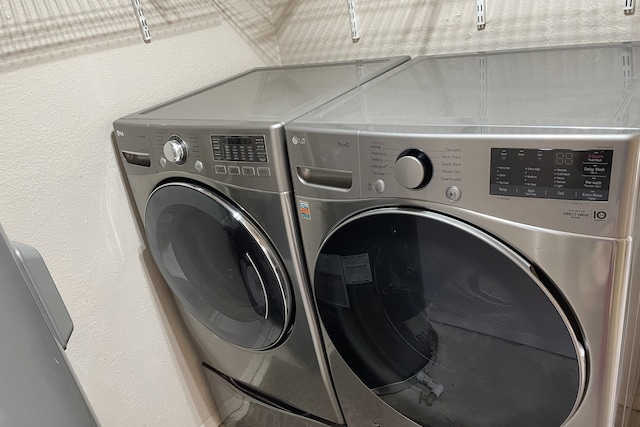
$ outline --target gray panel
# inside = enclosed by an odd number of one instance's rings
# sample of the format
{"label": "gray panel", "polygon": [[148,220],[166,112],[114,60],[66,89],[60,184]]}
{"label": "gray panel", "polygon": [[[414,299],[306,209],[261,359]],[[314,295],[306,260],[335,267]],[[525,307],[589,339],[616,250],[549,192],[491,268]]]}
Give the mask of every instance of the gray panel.
{"label": "gray panel", "polygon": [[[17,264],[13,254],[13,248],[9,245],[3,232],[0,227],[0,338],[3,344],[0,356],[0,425],[16,427],[46,426],[59,427],[85,427],[98,425],[70,368],[60,345],[53,336]],[[38,272],[32,276],[38,278]]]}
{"label": "gray panel", "polygon": [[73,330],[73,323],[71,318],[51,276],[39,252],[33,247],[17,242],[12,242],[19,268],[26,279],[26,283],[34,294],[36,301],[41,308],[46,319],[49,323],[55,336],[63,348],[65,349]]}
{"label": "gray panel", "polygon": [[312,419],[290,413],[259,401],[247,395],[223,378],[209,369],[203,368],[217,405],[222,422],[221,426],[230,427],[253,427],[257,426],[266,427],[326,427],[330,425]]}

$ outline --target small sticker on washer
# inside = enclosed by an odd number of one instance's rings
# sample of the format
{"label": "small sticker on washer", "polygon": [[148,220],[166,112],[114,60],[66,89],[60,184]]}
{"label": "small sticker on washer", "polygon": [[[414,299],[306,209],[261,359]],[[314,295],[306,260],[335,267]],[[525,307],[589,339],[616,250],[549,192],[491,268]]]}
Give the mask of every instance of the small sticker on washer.
{"label": "small sticker on washer", "polygon": [[309,203],[305,201],[299,201],[299,209],[301,217],[305,219],[310,220],[311,218]]}
{"label": "small sticker on washer", "polygon": [[347,284],[361,284],[371,282],[373,281],[368,253],[361,254],[346,256],[342,256],[341,259],[344,277]]}
{"label": "small sticker on washer", "polygon": [[342,270],[342,265],[340,255],[325,254],[321,252],[317,259],[315,271],[315,295],[317,299],[332,305],[348,308],[350,305]]}

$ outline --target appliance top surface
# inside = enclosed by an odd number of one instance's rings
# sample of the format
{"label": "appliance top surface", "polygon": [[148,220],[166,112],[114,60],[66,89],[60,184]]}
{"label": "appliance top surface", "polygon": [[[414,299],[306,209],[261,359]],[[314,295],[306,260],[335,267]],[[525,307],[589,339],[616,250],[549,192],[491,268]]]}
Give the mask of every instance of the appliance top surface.
{"label": "appliance top surface", "polygon": [[451,133],[454,126],[462,133],[486,133],[495,128],[499,134],[505,132],[548,133],[550,129],[558,129],[562,132],[592,132],[597,129],[604,133],[635,133],[640,126],[640,90],[636,89],[640,81],[640,43],[633,43],[522,51],[517,51],[416,58],[360,88],[296,120],[293,125],[301,124],[383,131],[405,130],[413,126],[416,131],[443,132]]}
{"label": "appliance top surface", "polygon": [[405,56],[398,57],[342,62],[257,68],[181,97],[130,116],[145,120],[203,120],[214,121],[286,123],[396,66],[410,59]]}

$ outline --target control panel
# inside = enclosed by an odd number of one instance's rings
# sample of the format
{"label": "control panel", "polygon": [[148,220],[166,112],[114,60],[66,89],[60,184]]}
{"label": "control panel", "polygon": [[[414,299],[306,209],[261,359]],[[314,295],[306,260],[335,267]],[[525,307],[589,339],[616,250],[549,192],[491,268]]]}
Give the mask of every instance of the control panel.
{"label": "control panel", "polygon": [[273,136],[258,129],[251,129],[245,133],[232,129],[220,129],[195,126],[177,126],[158,126],[149,128],[149,135],[155,160],[155,167],[158,172],[193,174],[193,179],[204,178],[237,186],[267,191],[279,191],[288,181],[288,176],[277,175],[275,164],[282,161],[280,152],[274,148],[270,140]]}
{"label": "control panel", "polygon": [[612,167],[613,150],[582,150],[503,148],[491,148],[490,194],[517,197],[549,198],[554,199],[575,200],[608,201]]}
{"label": "control panel", "polygon": [[145,120],[136,120],[120,119],[113,124],[119,153],[128,176],[162,174],[157,179],[172,179],[185,178],[195,180],[210,185],[227,185],[261,191],[291,191],[291,183],[281,128],[243,127],[224,127],[217,124],[208,125],[200,123],[149,123]]}
{"label": "control panel", "polygon": [[317,130],[306,129],[288,130],[288,145],[294,188],[298,196],[328,200],[350,200],[361,199],[378,200],[382,203],[431,204],[466,210],[518,222],[557,230],[603,236],[623,236],[628,234],[627,212],[635,206],[634,192],[635,178],[633,174],[638,143],[632,135],[611,135],[587,136],[579,134],[539,135],[432,134]]}
{"label": "control panel", "polygon": [[408,143],[373,137],[369,140],[365,140],[361,147],[369,147],[361,151],[364,156],[361,164],[365,167],[360,171],[368,182],[365,194],[374,191],[377,195],[392,197],[399,194],[404,194],[405,189],[414,193],[435,187],[441,190],[438,192],[450,201],[458,201],[462,195],[460,185],[462,180],[463,148],[456,146],[430,147],[423,147],[419,144],[412,146]]}
{"label": "control panel", "polygon": [[268,159],[265,144],[265,135],[211,135],[210,138],[213,150],[214,160],[219,161],[246,162],[252,162],[267,163]]}

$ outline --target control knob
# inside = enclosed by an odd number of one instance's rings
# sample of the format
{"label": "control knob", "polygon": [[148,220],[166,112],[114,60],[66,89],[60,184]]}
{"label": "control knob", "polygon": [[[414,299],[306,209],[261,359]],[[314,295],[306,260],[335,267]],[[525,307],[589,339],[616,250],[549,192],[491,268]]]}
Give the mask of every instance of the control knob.
{"label": "control knob", "polygon": [[172,135],[163,146],[163,153],[168,161],[178,165],[181,165],[185,163],[187,159],[187,146],[184,140],[180,136],[176,135]]}
{"label": "control knob", "polygon": [[429,183],[433,176],[433,166],[431,161],[425,153],[417,149],[407,149],[400,154],[396,160],[394,168],[395,177],[399,184],[408,189],[419,189],[424,187]]}

